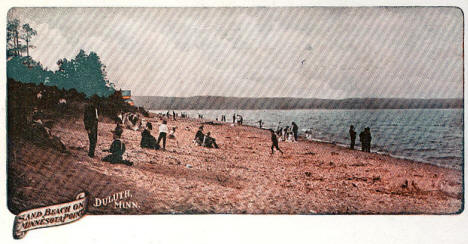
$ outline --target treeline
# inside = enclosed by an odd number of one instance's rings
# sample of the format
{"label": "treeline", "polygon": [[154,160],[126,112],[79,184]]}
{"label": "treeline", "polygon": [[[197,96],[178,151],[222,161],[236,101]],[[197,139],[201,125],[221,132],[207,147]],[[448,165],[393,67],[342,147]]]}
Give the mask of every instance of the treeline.
{"label": "treeline", "polygon": [[42,64],[32,59],[29,54],[31,49],[36,47],[32,45],[33,37],[38,33],[28,24],[21,25],[18,19],[8,20],[7,27],[7,77],[25,83],[43,84],[47,86],[54,86],[58,88],[67,90],[74,89],[79,92],[83,93],[88,97],[95,95],[102,97],[107,97],[115,92],[114,85],[107,78],[106,66],[101,61],[99,56],[94,52],[87,53],[82,49],[74,58],[69,60],[65,58],[57,60],[58,70],[54,71],[44,68]]}
{"label": "treeline", "polygon": [[7,29],[7,89],[8,129],[9,135],[19,135],[31,128],[33,114],[41,114],[41,119],[55,122],[59,119],[67,116],[76,117],[82,117],[83,106],[91,99],[99,102],[99,112],[105,117],[113,119],[121,112],[139,112],[147,114],[144,110],[130,105],[123,100],[121,91],[115,89],[113,84],[107,78],[106,67],[95,52],[86,53],[83,49],[73,58],[69,60],[64,58],[57,61],[58,69],[54,71],[49,70],[40,63],[33,59],[29,55],[34,36],[38,33],[32,27],[27,24],[21,26],[19,20],[8,20]]}
{"label": "treeline", "polygon": [[[33,114],[35,109],[39,110],[42,115],[41,119],[55,122],[59,119],[68,117],[74,120],[81,118],[83,113],[85,104],[91,99],[98,101],[99,110],[102,116],[112,119],[117,119],[118,112],[139,112],[143,114],[148,114],[144,109],[131,106],[122,99],[121,91],[117,91],[107,97],[99,97],[95,95],[88,99],[84,93],[78,92],[74,89],[67,90],[58,88],[54,86],[46,86],[42,84],[25,83],[16,81],[8,77],[7,84],[8,97],[7,104],[8,130],[9,136],[20,135],[26,130],[31,127]],[[62,99],[66,100],[64,105],[59,102]],[[41,94],[40,99],[36,94]]]}
{"label": "treeline", "polygon": [[455,108],[463,108],[463,99],[411,99],[389,98],[355,98],[335,100],[331,99],[293,98],[259,98],[237,97],[205,96],[182,97],[138,96],[133,98],[136,105],[143,106],[147,109],[157,110],[174,109],[180,110],[183,109],[192,109],[196,110],[205,109],[249,109],[253,110],[264,109],[357,109],[402,109]]}

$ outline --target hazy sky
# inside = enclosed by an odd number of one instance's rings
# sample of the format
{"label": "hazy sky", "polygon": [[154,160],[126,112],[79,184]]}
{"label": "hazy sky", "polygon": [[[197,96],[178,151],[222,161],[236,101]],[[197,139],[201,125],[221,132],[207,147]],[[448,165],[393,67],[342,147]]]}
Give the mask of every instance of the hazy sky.
{"label": "hazy sky", "polygon": [[211,95],[255,97],[255,96],[333,98],[368,97],[447,98],[463,97],[463,68],[462,47],[463,19],[461,10],[454,8],[302,8],[16,8],[9,11],[9,18],[18,18],[22,23],[29,23],[38,33],[31,43],[38,47],[30,51],[31,56],[52,70],[57,70],[56,62],[61,58],[73,58],[80,49],[97,52],[108,69],[108,77],[118,88],[131,89],[134,95],[178,96]]}

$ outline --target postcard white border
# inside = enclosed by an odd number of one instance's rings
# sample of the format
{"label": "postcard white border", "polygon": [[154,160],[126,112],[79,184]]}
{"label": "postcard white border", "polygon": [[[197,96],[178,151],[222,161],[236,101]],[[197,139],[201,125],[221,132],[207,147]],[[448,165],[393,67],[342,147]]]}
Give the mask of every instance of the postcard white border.
{"label": "postcard white border", "polygon": [[[293,216],[289,215],[277,216],[223,215],[161,215],[139,216],[88,216],[77,222],[69,225],[33,231],[20,243],[189,243],[335,243],[468,243],[467,227],[468,223],[467,210],[460,215],[429,216],[424,215],[412,216],[399,215],[345,216]],[[114,7],[209,6],[213,7],[224,6],[457,6],[464,10],[465,27],[468,1],[334,1],[276,0],[248,1],[221,0],[201,1],[188,0],[178,1],[121,1],[89,1],[51,0],[47,1],[5,0],[0,3],[1,18],[0,36],[5,37],[6,12],[12,7],[41,7],[45,6],[76,7],[97,7],[110,6]],[[0,122],[0,146],[1,150],[0,157],[1,166],[0,181],[0,243],[13,243],[12,228],[14,217],[7,209],[6,196],[6,84],[5,59],[0,59],[0,75],[3,81],[0,91],[0,97],[4,98],[0,104],[1,117]],[[0,38],[5,47],[5,38]],[[467,39],[465,32],[465,44]],[[467,66],[465,61],[465,71]],[[465,122],[467,117],[465,112]]]}

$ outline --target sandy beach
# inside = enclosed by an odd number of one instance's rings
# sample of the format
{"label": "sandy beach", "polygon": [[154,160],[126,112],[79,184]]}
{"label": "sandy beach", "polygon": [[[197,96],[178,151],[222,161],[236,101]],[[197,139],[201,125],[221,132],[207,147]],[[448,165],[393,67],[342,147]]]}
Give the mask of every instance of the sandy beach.
{"label": "sandy beach", "polygon": [[[90,195],[89,214],[206,214],[210,213],[243,214],[454,214],[462,211],[463,193],[463,173],[459,171],[373,153],[366,153],[330,144],[308,141],[301,139],[297,142],[280,142],[279,146],[284,152],[284,156],[279,153],[270,154],[271,139],[269,131],[249,126],[241,126],[217,122],[221,125],[204,124],[205,132],[210,131],[220,147],[215,149],[201,147],[192,143],[196,131],[205,120],[178,117],[177,121],[168,119],[169,128],[177,126],[176,139],[168,139],[165,151],[140,148],[141,132],[125,129],[122,137],[127,149],[124,158],[133,162],[135,166],[114,165],[101,161],[112,141],[113,123],[99,122],[98,141],[95,159],[87,156],[88,139],[82,120],[62,120],[54,126],[51,133],[61,138],[70,153],[60,153],[52,149],[42,148],[22,140],[13,141],[13,146],[9,153],[9,208],[14,214],[26,209],[69,201],[79,192],[84,191]],[[121,200],[134,204],[117,205],[112,200],[105,206],[96,202],[123,191],[128,191],[131,195]],[[153,135],[157,138],[157,128],[162,120],[155,117],[147,119],[153,123]]]}

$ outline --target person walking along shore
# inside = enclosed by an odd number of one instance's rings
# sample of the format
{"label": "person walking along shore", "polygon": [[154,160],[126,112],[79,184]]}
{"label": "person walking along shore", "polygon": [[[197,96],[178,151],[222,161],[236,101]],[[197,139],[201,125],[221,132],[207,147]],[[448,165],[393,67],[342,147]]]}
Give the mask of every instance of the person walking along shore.
{"label": "person walking along shore", "polygon": [[278,141],[276,134],[273,129],[269,129],[269,130],[271,133],[271,139],[272,143],[271,150],[271,154],[274,154],[274,148],[275,148],[283,154],[282,150],[279,148]]}

